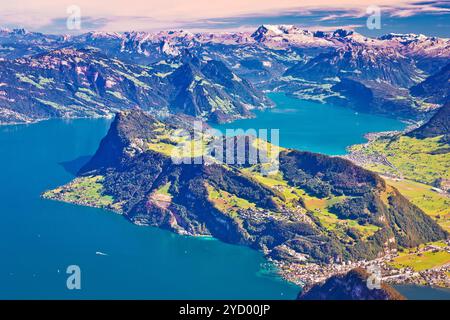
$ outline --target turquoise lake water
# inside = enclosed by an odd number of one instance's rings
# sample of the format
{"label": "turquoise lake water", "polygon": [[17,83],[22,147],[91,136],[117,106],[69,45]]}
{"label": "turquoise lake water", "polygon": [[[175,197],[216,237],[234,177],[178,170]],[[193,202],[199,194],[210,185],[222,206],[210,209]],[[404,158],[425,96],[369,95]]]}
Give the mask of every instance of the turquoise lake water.
{"label": "turquoise lake water", "polygon": [[226,129],[279,129],[280,146],[301,150],[305,150],[332,155],[342,155],[346,153],[346,147],[355,144],[365,142],[364,134],[371,132],[376,132],[396,130],[403,130],[407,124],[394,119],[368,114],[359,113],[347,108],[301,100],[289,97],[282,93],[273,93],[268,96],[275,102],[276,108],[255,112],[257,118],[240,120],[222,125],[213,126],[224,134]]}
{"label": "turquoise lake water", "polygon": [[[81,119],[72,121],[52,120],[30,125],[0,127],[0,220],[0,299],[30,298],[35,299],[59,298],[186,299],[293,299],[300,289],[282,280],[267,270],[262,254],[244,247],[225,244],[215,240],[204,240],[180,236],[160,229],[133,225],[120,215],[97,209],[78,206],[41,199],[40,194],[44,191],[68,182],[74,177],[71,173],[95,151],[110,122],[106,120]],[[66,290],[66,268],[70,265],[78,265],[81,269],[81,291]],[[95,252],[101,252],[108,255],[100,255]]]}
{"label": "turquoise lake water", "polygon": [[437,288],[424,286],[410,285],[398,285],[393,287],[406,297],[411,300],[450,300],[450,289],[446,288]]}
{"label": "turquoise lake water", "polygon": [[[224,244],[219,241],[180,236],[160,229],[133,225],[121,216],[107,211],[40,199],[41,192],[69,182],[76,171],[96,150],[99,142],[107,130],[111,121],[102,119],[80,119],[71,121],[53,120],[30,125],[8,126],[0,127],[0,247],[0,299],[30,298],[35,299],[61,298],[146,299],[293,299],[301,289],[277,277],[260,253],[245,247]],[[398,129],[403,125],[385,118],[389,125],[383,124],[380,117],[355,115],[345,109],[300,102],[280,96],[274,96],[281,108],[258,113],[259,127],[263,128],[272,119],[272,127],[281,127],[281,144],[293,147],[303,145],[310,146],[300,148],[332,154],[344,152],[346,145],[362,141],[362,132]],[[81,269],[81,291],[71,291],[66,288],[66,268],[70,265],[78,265]],[[323,137],[333,137],[332,130],[340,130],[337,148]],[[307,137],[311,137],[311,144],[300,144],[296,137]],[[407,288],[408,294],[418,294],[423,289]],[[352,121],[361,121],[355,127],[354,137],[351,133]],[[321,118],[328,119],[329,128],[321,123]],[[250,122],[258,124],[254,119],[238,122],[242,124]],[[319,128],[317,133],[312,132],[315,124]],[[315,123],[308,124],[308,118]],[[315,116],[318,111],[323,116]]]}

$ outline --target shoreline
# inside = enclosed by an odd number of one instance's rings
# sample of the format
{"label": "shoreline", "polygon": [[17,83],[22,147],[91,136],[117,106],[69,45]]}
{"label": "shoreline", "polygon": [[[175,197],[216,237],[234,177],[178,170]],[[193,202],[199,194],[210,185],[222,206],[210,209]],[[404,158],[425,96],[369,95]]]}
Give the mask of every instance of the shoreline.
{"label": "shoreline", "polygon": [[[304,264],[280,261],[276,261],[269,258],[262,252],[266,261],[275,267],[275,273],[282,279],[288,282],[301,287],[303,290],[307,290],[312,286],[324,282],[329,278],[335,275],[344,274],[355,268],[361,268],[366,269],[370,267],[377,266],[381,271],[382,276],[381,281],[391,285],[416,285],[428,287],[434,287],[446,289],[450,289],[450,278],[443,286],[431,281],[435,278],[429,273],[445,274],[450,272],[450,262],[442,266],[416,272],[410,268],[396,269],[387,263],[399,255],[396,249],[385,252],[385,256],[372,260],[351,261],[340,264],[334,263],[323,265],[312,263]],[[100,209],[123,216],[123,213],[111,208],[90,205],[80,202],[73,202],[57,198],[45,196],[45,192],[40,195],[44,199],[80,206],[83,206]],[[142,224],[127,219],[129,223],[132,223],[138,226],[153,227],[169,231],[181,236],[186,236],[195,238],[199,240],[220,240],[211,235],[195,234],[184,234],[178,233],[173,230],[166,229],[146,224]],[[450,251],[450,238],[445,240],[447,245],[441,249]],[[436,247],[428,245],[427,250],[436,250]],[[256,249],[246,246],[250,251]]]}
{"label": "shoreline", "polygon": [[[358,111],[354,108],[347,107],[331,102],[315,100],[297,96],[285,91],[269,90],[264,91],[264,93],[269,102],[269,103],[261,107],[253,106],[253,108],[249,108],[250,114],[243,116],[239,116],[237,117],[232,115],[223,122],[218,122],[218,124],[225,124],[234,122],[240,120],[251,119],[256,118],[256,114],[252,113],[255,111],[263,111],[277,108],[277,104],[270,99],[270,94],[282,94],[288,97],[301,101],[305,101],[323,104],[329,103],[337,107],[352,110],[358,113],[361,113],[394,119],[409,125],[404,130],[398,132],[403,132],[414,127],[419,125],[419,120],[413,120],[406,118],[398,117],[381,113],[362,112]],[[54,120],[64,120],[87,119],[99,119],[104,118],[109,119],[114,117],[117,111],[113,111],[108,114],[93,116],[60,117],[43,118],[33,119],[28,121],[18,122],[0,122],[0,127],[5,126],[24,125],[35,124],[43,121]],[[366,135],[374,134],[372,132],[368,132],[362,137],[366,138]],[[210,120],[199,119],[208,124]],[[153,112],[156,110],[143,110],[147,112]],[[120,110],[126,110],[125,108]]]}

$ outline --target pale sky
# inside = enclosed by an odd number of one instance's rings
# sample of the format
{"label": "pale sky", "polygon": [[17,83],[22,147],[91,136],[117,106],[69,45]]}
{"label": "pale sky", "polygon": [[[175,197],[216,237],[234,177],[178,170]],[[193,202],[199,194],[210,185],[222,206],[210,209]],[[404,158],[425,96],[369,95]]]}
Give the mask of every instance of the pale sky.
{"label": "pale sky", "polygon": [[250,29],[266,20],[278,23],[289,23],[311,25],[328,25],[332,22],[348,24],[352,24],[349,19],[356,19],[367,16],[366,12],[367,6],[376,5],[381,7],[383,15],[390,18],[404,18],[422,15],[445,15],[450,13],[450,2],[446,0],[425,1],[419,0],[234,0],[96,0],[0,0],[0,26],[7,27],[23,27],[30,30],[53,33],[66,33],[67,8],[73,4],[81,8],[82,28],[80,32],[95,30],[102,31],[125,31],[136,30],[149,31],[173,29]]}

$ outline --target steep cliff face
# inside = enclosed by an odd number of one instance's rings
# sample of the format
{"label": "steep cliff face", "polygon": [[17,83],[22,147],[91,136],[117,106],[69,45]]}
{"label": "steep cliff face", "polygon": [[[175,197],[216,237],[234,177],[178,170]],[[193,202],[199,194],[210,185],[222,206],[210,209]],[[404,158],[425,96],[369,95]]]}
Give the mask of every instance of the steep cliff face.
{"label": "steep cliff face", "polygon": [[[46,194],[51,198],[93,205],[92,197],[86,201],[78,197],[80,188],[95,184],[95,190],[101,190],[97,197],[108,196],[112,199],[105,206],[102,201],[96,205],[120,212],[128,219],[137,224],[157,226],[182,234],[197,235],[210,235],[227,242],[247,245],[262,251],[274,259],[289,261],[329,262],[336,260],[373,259],[387,248],[402,246],[412,246],[425,242],[445,238],[447,234],[422,212],[399,194],[395,189],[388,187],[380,177],[345,160],[312,153],[289,150],[281,150],[278,160],[270,157],[266,162],[249,163],[247,156],[244,162],[224,165],[216,154],[213,158],[205,151],[213,144],[219,143],[229,149],[242,138],[221,138],[206,136],[201,140],[199,148],[187,157],[192,163],[174,161],[173,156],[185,145],[192,151],[191,132],[183,138],[175,133],[181,128],[174,119],[161,121],[139,110],[133,110],[119,113],[95,155],[81,171],[75,182]],[[244,140],[248,153],[250,148],[263,149],[256,141],[247,136]],[[260,169],[278,162],[280,168],[279,172],[271,173]],[[190,129],[184,122],[183,127]]]}
{"label": "steep cliff face", "polygon": [[398,291],[383,283],[379,289],[375,288],[371,289],[368,287],[368,283],[370,275],[363,269],[354,269],[344,275],[340,275],[329,278],[325,283],[317,285],[304,292],[300,293],[298,297],[299,300],[406,300]]}

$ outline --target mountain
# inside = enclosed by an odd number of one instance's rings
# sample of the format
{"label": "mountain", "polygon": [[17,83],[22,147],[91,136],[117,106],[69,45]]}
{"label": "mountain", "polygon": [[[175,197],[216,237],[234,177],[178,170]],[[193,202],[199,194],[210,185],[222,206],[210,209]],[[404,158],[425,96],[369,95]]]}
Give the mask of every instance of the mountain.
{"label": "mountain", "polygon": [[334,46],[333,41],[322,36],[316,36],[317,34],[307,30],[303,30],[293,25],[261,25],[255,32],[251,34],[251,38],[258,43],[262,44],[265,46],[275,48],[284,48],[289,46],[304,47],[330,47]]}
{"label": "mountain", "polygon": [[433,73],[438,69],[442,68],[446,64],[447,64],[450,57],[450,39],[446,38],[432,37],[428,37],[422,34],[396,34],[392,33],[380,37],[379,39],[383,41],[387,46],[395,48],[403,55],[413,58],[419,68],[429,74]]}
{"label": "mountain", "polygon": [[[90,45],[101,49],[111,55],[141,63],[145,62],[152,63],[168,57],[181,56],[184,49],[214,56],[220,60],[229,62],[228,67],[237,66],[236,72],[241,75],[241,61],[253,54],[255,59],[266,64],[266,72],[270,72],[272,68],[269,63],[278,68],[282,65],[285,70],[292,66],[292,61],[299,60],[295,55],[306,56],[311,58],[332,50],[363,47],[368,51],[382,51],[390,50],[410,59],[414,59],[428,73],[440,65],[450,57],[450,41],[446,39],[412,34],[406,35],[390,34],[377,38],[368,38],[353,31],[340,29],[331,32],[305,30],[293,25],[261,25],[252,33],[247,32],[193,33],[180,30],[151,33],[141,32],[126,32],[122,34],[108,33],[90,33],[74,38],[73,41],[82,45]],[[266,74],[262,73],[261,77],[267,81]],[[256,81],[260,82],[262,78],[256,77]],[[277,72],[274,76],[282,74]],[[271,58],[266,60],[264,56]],[[249,71],[243,68],[243,72]]]}
{"label": "mountain", "polygon": [[393,288],[385,284],[381,284],[380,288],[369,289],[367,284],[370,276],[365,270],[358,268],[352,270],[346,274],[333,276],[324,282],[326,283],[316,285],[310,289],[300,294],[298,298],[300,300],[406,300],[406,298]]}
{"label": "mountain", "polygon": [[[206,134],[192,140],[197,134],[188,123],[170,117],[162,121],[139,110],[133,109],[118,114],[93,158],[81,170],[77,178],[67,185],[44,193],[47,198],[109,209],[120,213],[133,223],[161,227],[181,234],[213,236],[225,242],[246,245],[262,251],[274,260],[325,263],[341,260],[373,259],[391,247],[408,247],[445,238],[447,234],[431,219],[378,176],[343,159],[306,152],[282,149],[277,158],[273,153],[276,148],[249,136],[231,137],[227,138]],[[220,150],[232,155],[234,163],[229,159],[224,165],[225,156]],[[245,156],[236,153],[240,145],[245,151]],[[186,133],[180,135],[181,127]],[[257,159],[256,164],[249,159]]]}
{"label": "mountain", "polygon": [[362,112],[374,113],[403,118],[415,118],[427,110],[422,107],[422,103],[416,102],[409,94],[408,88],[424,79],[423,71],[416,67],[413,59],[402,55],[396,49],[351,43],[343,47],[320,54],[306,62],[301,62],[285,71],[282,81],[275,81],[275,85],[281,90],[300,98],[314,99],[351,107]]}
{"label": "mountain", "polygon": [[[331,32],[308,32],[294,28],[279,28],[273,26],[269,28],[260,28],[257,38],[264,43],[277,39],[287,47],[308,48],[321,48],[313,54],[309,54],[295,65],[287,68],[282,77],[274,78],[266,85],[264,89],[282,91],[302,99],[333,103],[350,107],[360,111],[387,115],[405,119],[422,119],[424,114],[436,108],[443,103],[442,98],[448,83],[443,83],[442,88],[435,91],[430,91],[430,96],[426,99],[410,94],[409,88],[417,85],[423,81],[437,68],[441,68],[450,59],[450,40],[441,38],[410,34],[406,35],[390,34],[376,39],[364,37],[352,31],[338,30]],[[441,84],[445,76],[440,77]]]}
{"label": "mountain", "polygon": [[11,30],[7,29],[0,29],[0,58],[13,59],[40,53],[55,49],[60,46],[64,45],[67,38],[66,36],[50,35],[34,32],[30,32],[24,29],[15,29]]}
{"label": "mountain", "polygon": [[350,30],[338,29],[334,31],[317,31],[305,30],[293,25],[274,25],[267,24],[259,26],[254,32],[204,32],[194,33],[182,30],[177,30],[154,32],[126,32],[122,33],[108,32],[89,32],[85,34],[75,36],[63,35],[65,36],[49,35],[32,32],[22,29],[11,30],[5,29],[0,30],[0,44],[7,44],[11,46],[15,43],[19,43],[28,50],[34,51],[33,47],[39,47],[44,46],[55,49],[59,46],[92,46],[100,49],[105,53],[123,58],[127,56],[132,59],[142,59],[150,63],[172,56],[179,56],[184,49],[191,49],[206,46],[212,46],[219,45],[240,47],[247,46],[256,46],[281,50],[288,49],[336,49],[352,44],[381,49],[391,48],[406,56],[414,58],[428,72],[447,61],[450,56],[450,39],[411,34],[389,34],[376,38],[369,38]]}
{"label": "mountain", "polygon": [[402,47],[402,52],[409,55],[435,57],[439,58],[440,57],[444,58],[448,56],[450,48],[450,39],[446,38],[433,37],[429,37],[422,34],[401,34],[391,33],[382,36],[378,38],[391,46],[398,46]]}
{"label": "mountain", "polygon": [[366,37],[351,30],[339,29],[332,31],[319,31],[305,30],[293,25],[261,25],[256,31],[251,34],[251,38],[256,42],[265,46],[281,49],[288,47],[306,48],[339,49],[350,45],[355,46],[363,46],[369,49],[377,50],[392,49],[402,55],[415,59],[420,67],[420,68],[429,73],[438,66],[442,67],[448,60],[450,56],[450,38],[428,37],[421,34],[399,34],[391,33],[375,38]]}
{"label": "mountain", "polygon": [[443,75],[439,81],[442,89],[430,90],[430,95],[424,100],[420,96],[409,93],[409,88],[418,84],[447,64],[450,58],[450,39],[411,34],[390,34],[375,38],[365,37],[353,31],[339,29],[331,32],[301,30],[294,26],[263,25],[253,34],[253,38],[262,45],[276,48],[280,50],[284,48],[294,49],[302,57],[296,64],[286,67],[283,76],[273,77],[261,87],[267,90],[282,91],[299,98],[321,102],[328,102],[351,107],[357,110],[408,119],[414,118],[422,119],[423,115],[443,104],[442,98],[448,85]]}
{"label": "mountain", "polygon": [[407,136],[413,137],[421,139],[432,138],[439,136],[443,136],[442,140],[450,144],[450,101],[440,108],[430,120],[420,127],[408,133]]}
{"label": "mountain", "polygon": [[123,108],[127,108],[139,105],[148,109],[165,105],[159,78],[147,68],[133,65],[125,64],[118,60],[112,60],[95,49],[82,49],[65,48],[39,54],[31,57],[0,61],[0,73],[2,81],[0,96],[2,103],[1,110],[13,116],[1,122],[21,122],[22,117],[26,122],[58,117],[86,117],[105,116]]}
{"label": "mountain", "polygon": [[229,121],[233,119],[251,116],[251,109],[267,107],[271,105],[270,101],[245,80],[237,76],[221,62],[212,60],[204,61],[197,60],[195,64],[186,60],[187,53],[182,61],[160,61],[152,65],[142,65],[124,62],[106,55],[94,48],[85,49],[63,48],[27,57],[0,61],[0,99],[1,103],[0,122],[4,123],[27,122],[49,118],[90,117],[111,115],[118,110],[130,108],[138,106],[146,110],[152,110],[159,114],[179,112],[213,121]]}
{"label": "mountain", "polygon": [[450,63],[449,63],[436,73],[432,75],[427,78],[422,82],[414,86],[410,90],[412,95],[423,99],[427,102],[434,103],[443,104],[448,101],[450,101]]}
{"label": "mountain", "polygon": [[[161,61],[181,58],[187,50],[198,57],[209,58],[222,61],[231,69],[238,74],[256,83],[281,75],[287,67],[298,61],[300,57],[292,48],[283,48],[283,54],[259,43],[252,38],[250,33],[240,32],[233,33],[229,32],[213,33],[193,33],[181,30],[163,31],[154,33],[140,32],[126,32],[122,34],[93,32],[75,37],[72,42],[81,48],[87,45],[98,48],[107,55],[132,63],[145,64],[152,64]],[[257,71],[253,66],[256,64],[261,64]]]}
{"label": "mountain", "polygon": [[[292,25],[262,25],[253,32],[194,33],[181,30],[150,33],[144,32],[94,32],[73,36],[61,36],[30,32],[22,29],[0,31],[0,72],[2,76],[0,95],[1,102],[0,123],[20,123],[55,117],[105,116],[121,109],[137,106],[160,114],[182,112],[213,121],[226,121],[251,116],[251,109],[266,107],[272,104],[261,92],[282,91],[299,98],[339,104],[358,110],[408,119],[422,119],[444,102],[446,97],[448,66],[434,76],[434,69],[444,67],[450,57],[450,39],[409,34],[403,35],[391,34],[377,38],[369,38],[350,30],[320,31],[305,30]],[[216,69],[227,76],[228,80],[212,71],[207,74],[209,69]],[[190,56],[196,57],[200,64],[188,62]],[[106,84],[112,88],[104,88],[100,82],[108,77]],[[191,83],[184,79],[183,71]],[[99,79],[92,81],[91,74]],[[230,87],[223,86],[225,81]]]}
{"label": "mountain", "polygon": [[310,80],[322,80],[328,78],[343,77],[361,80],[372,80],[380,82],[384,82],[402,87],[408,87],[417,82],[413,79],[420,79],[421,73],[415,66],[412,60],[401,55],[394,50],[387,48],[371,48],[366,46],[354,45],[350,45],[331,52],[320,54],[306,63],[295,66],[287,70],[285,75]]}

